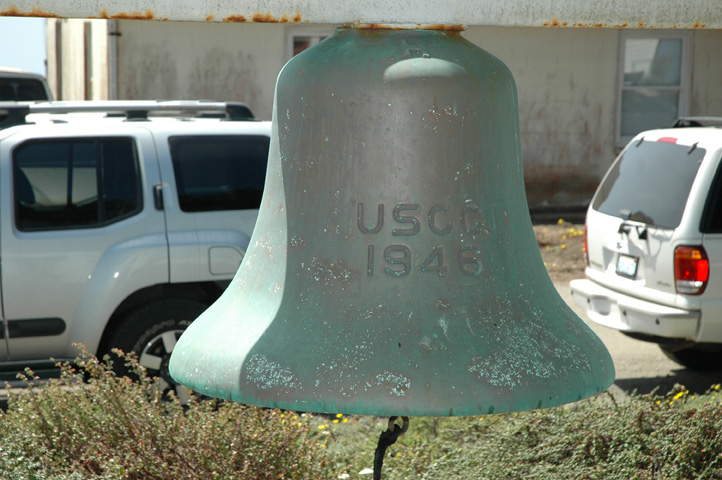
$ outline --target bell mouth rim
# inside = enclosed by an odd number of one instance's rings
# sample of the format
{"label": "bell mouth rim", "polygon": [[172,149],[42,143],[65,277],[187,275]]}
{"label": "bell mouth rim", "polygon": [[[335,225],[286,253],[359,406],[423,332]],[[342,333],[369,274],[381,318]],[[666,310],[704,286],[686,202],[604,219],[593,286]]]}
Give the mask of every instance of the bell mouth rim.
{"label": "bell mouth rim", "polygon": [[461,24],[415,24],[411,23],[405,24],[365,22],[357,21],[357,22],[340,25],[338,28],[346,29],[369,30],[430,30],[437,31],[460,32],[467,28]]}

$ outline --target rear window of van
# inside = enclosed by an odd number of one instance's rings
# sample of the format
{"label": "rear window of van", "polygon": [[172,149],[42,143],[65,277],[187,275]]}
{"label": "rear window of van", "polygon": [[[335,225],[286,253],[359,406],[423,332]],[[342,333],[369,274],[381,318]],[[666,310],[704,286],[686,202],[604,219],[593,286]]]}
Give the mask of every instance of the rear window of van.
{"label": "rear window of van", "polygon": [[655,227],[673,229],[679,225],[691,188],[705,153],[704,149],[693,146],[681,145],[667,141],[650,141],[642,139],[630,145],[616,161],[598,189],[591,207],[596,211],[628,220],[638,221]]}

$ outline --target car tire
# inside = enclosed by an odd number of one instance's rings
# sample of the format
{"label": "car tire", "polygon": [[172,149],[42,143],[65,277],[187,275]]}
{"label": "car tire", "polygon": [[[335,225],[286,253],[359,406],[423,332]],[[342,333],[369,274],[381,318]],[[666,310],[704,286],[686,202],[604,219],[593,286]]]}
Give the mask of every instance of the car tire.
{"label": "car tire", "polygon": [[702,371],[717,371],[722,370],[722,344],[696,344],[685,347],[681,347],[660,345],[660,348],[667,357],[676,363],[690,369]]}
{"label": "car tire", "polygon": [[[149,376],[158,378],[158,385],[163,391],[174,390],[182,404],[188,400],[189,391],[171,378],[168,369],[170,356],[177,340],[186,328],[207,308],[206,304],[194,300],[180,299],[167,299],[143,306],[132,312],[120,322],[107,343],[108,347],[105,353],[109,354],[111,349],[117,348],[124,352],[132,352],[136,354],[140,365],[145,367]],[[115,356],[111,354],[111,358],[115,358],[114,369],[118,374],[132,376],[132,372]]]}

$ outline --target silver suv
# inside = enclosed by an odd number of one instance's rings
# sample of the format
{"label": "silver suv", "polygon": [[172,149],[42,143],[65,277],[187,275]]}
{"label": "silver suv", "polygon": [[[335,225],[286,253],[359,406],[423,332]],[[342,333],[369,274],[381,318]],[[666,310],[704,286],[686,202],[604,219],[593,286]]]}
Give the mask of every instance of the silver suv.
{"label": "silver suv", "polygon": [[[598,324],[613,328],[635,338],[658,343],[664,353],[678,363],[691,368],[709,370],[722,368],[722,164],[722,129],[694,126],[643,132],[635,137],[620,154],[604,177],[588,209],[586,223],[587,279],[573,280],[570,287],[575,301],[586,310],[590,319]],[[677,123],[682,126],[701,125],[705,119],[685,119]]]}
{"label": "silver suv", "polygon": [[254,227],[264,185],[271,124],[254,120],[248,108],[241,104],[200,102],[135,102],[86,102],[0,103],[0,366],[12,380],[15,371],[29,365],[37,370],[52,366],[50,359],[72,359],[77,353],[73,343],[83,344],[93,353],[103,355],[114,347],[139,353],[140,363],[167,380],[167,360],[181,331],[224,291],[239,266]]}

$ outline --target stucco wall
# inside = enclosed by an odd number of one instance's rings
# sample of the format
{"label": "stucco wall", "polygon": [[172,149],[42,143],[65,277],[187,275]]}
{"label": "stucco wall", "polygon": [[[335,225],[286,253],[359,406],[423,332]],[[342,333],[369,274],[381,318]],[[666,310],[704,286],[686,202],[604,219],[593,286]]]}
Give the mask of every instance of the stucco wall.
{"label": "stucco wall", "polygon": [[506,63],[516,80],[519,100],[520,131],[528,200],[531,206],[583,204],[588,202],[601,177],[615,157],[614,132],[618,45],[618,30],[604,29],[524,28],[474,27],[463,34],[466,38],[493,54]]}
{"label": "stucco wall", "polygon": [[231,24],[119,21],[117,46],[118,70],[118,99],[203,99],[223,101],[245,101],[259,119],[270,119],[276,78],[284,63],[285,39],[284,26],[275,24]]}
{"label": "stucco wall", "polygon": [[[507,64],[516,79],[518,88],[521,138],[529,203],[535,206],[549,204],[584,204],[588,201],[600,178],[615,156],[613,138],[618,46],[618,31],[603,29],[563,29],[472,27],[464,33],[465,37],[498,57]],[[118,28],[118,98],[168,98],[240,100],[247,102],[259,118],[270,118],[275,80],[286,59],[286,29],[303,27],[279,24],[227,24],[120,21]]]}
{"label": "stucco wall", "polygon": [[[586,205],[600,180],[615,156],[614,138],[620,30],[611,29],[497,27],[470,27],[463,36],[504,61],[516,79],[519,102],[520,130],[528,201],[531,207]],[[332,32],[330,25],[149,22],[124,20],[117,22],[117,99],[204,99],[245,101],[260,119],[270,119],[276,78],[290,54],[287,42],[291,32]],[[722,30],[697,30],[692,33],[693,43],[691,115],[722,115],[722,48]],[[63,66],[76,72],[77,66]],[[74,54],[69,52],[62,63]]]}
{"label": "stucco wall", "polygon": [[722,30],[697,30],[694,32],[693,53],[692,96],[691,105],[691,115],[708,116],[722,116],[722,47]]}

